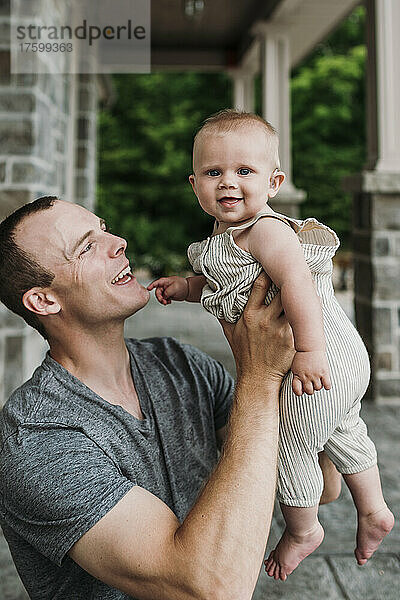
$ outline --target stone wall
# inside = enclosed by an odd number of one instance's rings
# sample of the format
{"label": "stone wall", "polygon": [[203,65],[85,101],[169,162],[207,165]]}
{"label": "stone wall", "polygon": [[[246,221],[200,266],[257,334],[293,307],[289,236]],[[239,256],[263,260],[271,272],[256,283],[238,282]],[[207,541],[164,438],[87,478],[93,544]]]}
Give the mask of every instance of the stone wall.
{"label": "stone wall", "polygon": [[[9,0],[0,0],[0,220],[22,205],[42,195],[55,195],[67,200],[77,202],[91,209],[94,205],[95,187],[97,85],[96,75],[27,74],[20,75],[10,74],[9,29]],[[22,319],[12,314],[0,304],[0,407],[14,389],[30,376],[35,367],[40,363],[47,345],[35,331],[24,324]]]}
{"label": "stone wall", "polygon": [[354,200],[353,244],[354,250],[355,284],[355,306],[357,326],[367,346],[372,362],[372,377],[369,396],[378,401],[398,401],[400,396],[400,202],[400,173],[380,173],[371,171],[365,173],[360,177],[348,181],[346,185],[355,191]]}

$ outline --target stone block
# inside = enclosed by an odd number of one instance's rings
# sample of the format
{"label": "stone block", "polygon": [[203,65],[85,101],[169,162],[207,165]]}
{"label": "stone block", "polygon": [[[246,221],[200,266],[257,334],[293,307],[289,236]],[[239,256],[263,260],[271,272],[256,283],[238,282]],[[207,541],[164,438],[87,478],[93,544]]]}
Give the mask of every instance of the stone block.
{"label": "stone block", "polygon": [[388,256],[390,252],[390,241],[388,237],[380,236],[379,237],[375,237],[373,247],[373,252],[375,256]]}
{"label": "stone block", "polygon": [[304,561],[288,579],[283,583],[280,581],[276,581],[268,577],[262,567],[259,577],[252,599],[253,600],[314,600],[323,598],[325,600],[344,600],[341,590],[325,558],[313,555],[308,561]]}
{"label": "stone block", "polygon": [[34,145],[34,138],[33,125],[32,121],[25,119],[20,120],[9,119],[0,121],[0,147],[3,154],[28,154],[32,149]]}
{"label": "stone block", "polygon": [[400,230],[400,195],[392,194],[394,195],[374,195],[372,203],[373,207],[372,212],[372,226],[377,229]]}
{"label": "stone block", "polygon": [[10,23],[8,22],[4,22],[0,23],[0,44],[5,45],[9,45],[10,43]]}
{"label": "stone block", "polygon": [[77,198],[82,199],[87,197],[88,193],[88,181],[87,177],[81,176],[80,176],[76,178],[76,194]]}
{"label": "stone block", "polygon": [[372,286],[373,282],[372,278],[373,276],[372,265],[369,260],[358,260],[356,256],[354,259],[354,273],[355,293],[357,296],[361,296],[365,298],[370,299],[372,296],[373,287]]}
{"label": "stone block", "polygon": [[28,162],[21,163],[14,163],[12,170],[12,181],[15,183],[40,183],[43,179],[43,170],[36,165]]}
{"label": "stone block", "polygon": [[57,161],[56,164],[56,177],[57,185],[60,189],[60,194],[62,189],[64,189],[65,185],[65,166],[63,162]]}
{"label": "stone block", "polygon": [[10,52],[6,50],[0,50],[0,85],[5,85],[9,84],[11,79],[10,70]]}
{"label": "stone block", "polygon": [[383,398],[400,398],[400,378],[396,379],[395,377],[391,379],[377,379],[376,386],[377,396]]}
{"label": "stone block", "polygon": [[0,15],[3,16],[9,16],[10,14],[10,0],[0,0]]}
{"label": "stone block", "polygon": [[0,165],[0,182],[4,182],[5,181],[6,169],[6,164],[5,162],[1,162]]}
{"label": "stone block", "polygon": [[9,113],[14,112],[30,112],[34,111],[35,107],[35,98],[34,94],[18,94],[2,93],[0,96],[0,111]]}
{"label": "stone block", "polygon": [[351,559],[347,556],[333,556],[329,558],[336,580],[340,582],[342,589],[345,589],[347,600],[391,600],[396,598],[396,593],[400,588],[400,565],[398,557],[394,555],[376,553],[373,559],[366,564],[361,569],[357,564],[355,560]]}
{"label": "stone block", "polygon": [[79,118],[78,121],[78,139],[81,140],[86,140],[90,139],[90,130],[91,128],[89,119],[83,118]]}
{"label": "stone block", "polygon": [[37,82],[39,77],[39,74],[35,73],[27,73],[25,74],[20,74],[16,75],[16,85],[19,87],[30,87],[34,86]]}
{"label": "stone block", "polygon": [[5,344],[5,361],[6,367],[4,375],[4,393],[7,399],[15,389],[23,383],[23,335],[18,336],[7,336]]}
{"label": "stone block", "polygon": [[12,190],[2,189],[0,192],[0,220],[2,220],[11,213],[18,208],[34,199],[34,194],[27,190]]}
{"label": "stone block", "polygon": [[75,165],[77,169],[85,169],[87,165],[88,157],[88,151],[87,147],[83,146],[82,146],[78,148],[76,155],[76,163]]}
{"label": "stone block", "polygon": [[392,300],[397,301],[400,297],[400,265],[399,261],[393,260],[393,262],[386,261],[384,265],[380,263],[374,266],[374,280],[375,278],[374,293],[378,299],[387,300]]}
{"label": "stone block", "polygon": [[365,255],[369,256],[371,249],[371,236],[369,232],[363,232],[357,231],[357,233],[353,233],[352,242],[352,247],[355,254]]}
{"label": "stone block", "polygon": [[81,88],[79,92],[78,103],[78,111],[90,111],[94,109],[93,103],[94,104],[92,95],[91,95],[87,89]]}
{"label": "stone block", "polygon": [[6,308],[4,304],[0,304],[0,328],[11,328],[20,330],[25,327],[25,323],[23,319]]}
{"label": "stone block", "polygon": [[371,199],[369,194],[363,193],[359,193],[354,195],[353,202],[353,208],[352,212],[353,218],[353,225],[356,230],[369,230],[371,226],[371,218],[370,214],[371,208]]}
{"label": "stone block", "polygon": [[56,139],[56,149],[58,153],[63,154],[64,154],[65,150],[65,139],[64,137],[60,137]]}
{"label": "stone block", "polygon": [[379,308],[373,307],[372,312],[373,323],[374,337],[375,343],[379,345],[388,345],[392,343],[392,310],[389,308]]}
{"label": "stone block", "polygon": [[355,315],[356,325],[359,332],[363,340],[367,347],[369,354],[371,354],[373,346],[372,325],[372,306],[369,302],[362,301],[356,297],[355,300]]}
{"label": "stone block", "polygon": [[376,363],[377,369],[391,371],[393,368],[393,360],[392,353],[388,352],[380,352],[382,353],[377,353],[376,359]]}

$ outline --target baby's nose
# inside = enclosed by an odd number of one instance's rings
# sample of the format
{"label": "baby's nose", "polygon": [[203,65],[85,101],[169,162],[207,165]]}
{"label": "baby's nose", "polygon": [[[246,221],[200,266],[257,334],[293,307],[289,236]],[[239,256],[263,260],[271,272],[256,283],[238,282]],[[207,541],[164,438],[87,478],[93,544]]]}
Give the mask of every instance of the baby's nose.
{"label": "baby's nose", "polygon": [[227,174],[222,177],[219,184],[219,188],[224,189],[222,188],[235,189],[239,186],[238,185],[234,176],[233,175],[229,175]]}

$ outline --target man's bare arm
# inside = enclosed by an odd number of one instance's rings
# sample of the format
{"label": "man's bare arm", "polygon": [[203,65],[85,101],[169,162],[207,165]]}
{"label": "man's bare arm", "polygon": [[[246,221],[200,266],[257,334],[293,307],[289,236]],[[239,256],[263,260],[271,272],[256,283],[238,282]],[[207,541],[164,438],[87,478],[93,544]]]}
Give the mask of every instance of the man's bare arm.
{"label": "man's bare arm", "polygon": [[263,304],[267,287],[266,277],[261,277],[256,283],[242,319],[234,326],[223,326],[237,363],[238,380],[226,440],[219,463],[192,509],[181,525],[163,502],[142,488],[134,488],[104,517],[73,546],[69,555],[86,570],[99,579],[137,598],[153,600],[201,600],[250,599],[254,589],[267,541],[274,500],[277,463],[278,399],[281,381],[293,358],[292,336],[282,311],[279,296],[267,307]]}

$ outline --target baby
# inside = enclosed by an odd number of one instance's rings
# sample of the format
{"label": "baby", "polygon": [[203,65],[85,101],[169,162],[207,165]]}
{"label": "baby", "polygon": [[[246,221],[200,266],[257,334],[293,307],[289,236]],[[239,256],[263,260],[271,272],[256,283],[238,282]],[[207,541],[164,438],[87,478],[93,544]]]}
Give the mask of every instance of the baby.
{"label": "baby", "polygon": [[154,289],[159,302],[167,306],[173,300],[199,302],[216,317],[233,323],[238,320],[246,304],[254,280],[264,269],[271,281],[266,304],[280,291],[283,308],[293,330],[296,351],[290,371],[281,388],[278,497],[286,524],[281,540],[265,562],[266,572],[276,579],[285,580],[301,561],[321,544],[325,533],[318,520],[318,506],[323,487],[323,479],[317,455],[323,449],[343,476],[352,494],[358,513],[357,545],[355,555],[359,565],[366,563],[393,526],[394,519],[383,498],[375,448],[359,415],[361,400],[368,386],[370,370],[368,354],[360,337],[335,298],[332,283],[332,258],[340,244],[334,231],[312,218],[301,221],[274,212],[267,201],[275,196],[285,177],[279,166],[278,137],[273,127],[258,115],[225,109],[207,119],[195,137],[193,153],[193,174],[188,177],[202,208],[215,219],[214,233],[206,240],[189,245],[188,255],[196,277],[163,277],[150,284],[148,290]]}

